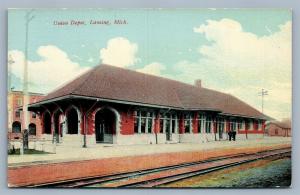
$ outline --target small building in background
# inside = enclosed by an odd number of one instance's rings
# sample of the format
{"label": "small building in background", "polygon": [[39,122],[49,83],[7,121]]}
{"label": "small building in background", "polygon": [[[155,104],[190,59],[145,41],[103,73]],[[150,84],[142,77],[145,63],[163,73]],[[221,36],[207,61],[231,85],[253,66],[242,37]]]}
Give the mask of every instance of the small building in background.
{"label": "small building in background", "polygon": [[271,136],[292,137],[291,128],[291,121],[289,120],[284,120],[282,121],[272,121],[267,124],[266,123],[265,133],[266,135]]}
{"label": "small building in background", "polygon": [[[40,137],[41,135],[41,128],[42,126],[40,117],[37,113],[28,111],[29,122],[28,127],[25,127],[25,125],[23,121],[23,111],[19,108],[22,108],[23,105],[24,95],[22,91],[10,91],[8,94],[8,136],[9,140],[17,140],[22,138],[21,132],[22,130],[27,129],[29,130],[29,135],[32,137]],[[40,101],[44,96],[43,94],[37,93],[29,93],[29,103],[34,103]]]}

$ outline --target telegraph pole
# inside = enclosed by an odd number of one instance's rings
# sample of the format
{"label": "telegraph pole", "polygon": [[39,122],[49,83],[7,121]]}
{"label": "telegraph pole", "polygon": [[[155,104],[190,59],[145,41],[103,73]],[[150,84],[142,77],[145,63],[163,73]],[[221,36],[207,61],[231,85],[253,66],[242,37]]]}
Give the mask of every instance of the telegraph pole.
{"label": "telegraph pole", "polygon": [[[268,95],[268,91],[262,88],[262,89],[259,93],[258,95],[262,97],[261,102],[261,111],[263,115],[264,113],[264,96]],[[263,137],[265,133],[265,132],[263,132]],[[264,131],[264,127],[263,130]]]}
{"label": "telegraph pole", "polygon": [[25,128],[28,128],[28,116],[27,109],[29,101],[28,92],[28,30],[29,24],[32,20],[35,17],[31,15],[34,10],[30,10],[30,11],[26,13],[25,18],[25,52],[24,63],[23,82],[23,99],[24,97],[23,106],[23,112],[24,122]]}
{"label": "telegraph pole", "polygon": [[263,114],[264,112],[264,96],[268,95],[268,91],[262,88],[262,89],[259,93],[258,95],[262,97],[261,102],[261,110]]}
{"label": "telegraph pole", "polygon": [[[22,105],[23,115],[24,129],[28,129],[29,118],[28,117],[28,106],[29,102],[28,85],[28,32],[29,24],[34,18],[33,14],[31,13],[35,10],[31,10],[25,14],[25,52],[24,63],[23,82],[23,107]],[[20,149],[20,153],[23,153],[23,146]],[[21,144],[22,146],[23,144],[23,143]]]}
{"label": "telegraph pole", "polygon": [[8,84],[7,88],[8,92],[11,92],[11,68],[12,64],[16,63],[15,62],[10,54],[8,57],[8,62],[7,60],[8,66],[8,83],[6,84]]}
{"label": "telegraph pole", "polygon": [[[8,63],[8,81],[7,85],[8,99],[8,135],[10,135],[9,131],[10,132],[12,132],[12,120],[14,111],[13,108],[13,96],[11,92],[11,68],[12,64],[15,63],[15,62],[10,54],[8,57],[7,65]],[[11,138],[12,137],[8,136],[8,145],[10,149],[10,144]]]}

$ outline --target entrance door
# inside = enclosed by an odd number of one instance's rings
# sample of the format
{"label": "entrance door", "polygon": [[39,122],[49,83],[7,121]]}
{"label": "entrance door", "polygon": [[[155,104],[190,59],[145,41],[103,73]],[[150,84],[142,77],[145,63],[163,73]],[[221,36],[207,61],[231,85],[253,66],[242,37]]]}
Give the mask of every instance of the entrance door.
{"label": "entrance door", "polygon": [[166,131],[166,139],[167,141],[171,141],[171,133],[170,124],[170,120],[168,119],[165,120],[166,124],[165,123],[166,127],[165,125]]}
{"label": "entrance door", "polygon": [[100,142],[98,143],[104,142],[104,138],[105,124],[103,119],[95,128],[96,128],[96,133],[95,131],[96,137],[96,142]]}
{"label": "entrance door", "polygon": [[115,131],[115,117],[113,112],[107,109],[105,109],[97,112],[95,116],[95,131],[96,143],[113,143],[113,135]]}
{"label": "entrance door", "polygon": [[60,139],[59,141],[59,137],[60,131],[59,133],[60,129],[60,120],[59,122],[60,113],[56,113],[54,116],[54,136],[56,140],[57,143],[59,143]]}
{"label": "entrance door", "polygon": [[223,139],[224,127],[224,122],[225,121],[221,120],[219,122],[218,120],[217,127],[219,140],[222,140]]}

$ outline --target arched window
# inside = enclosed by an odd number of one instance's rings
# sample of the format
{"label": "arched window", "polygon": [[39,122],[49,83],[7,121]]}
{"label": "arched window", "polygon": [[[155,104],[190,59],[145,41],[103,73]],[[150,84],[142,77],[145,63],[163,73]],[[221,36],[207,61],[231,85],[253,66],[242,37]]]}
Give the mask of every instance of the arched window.
{"label": "arched window", "polygon": [[36,125],[34,123],[30,123],[29,126],[29,135],[36,135]]}
{"label": "arched window", "polygon": [[12,128],[12,133],[21,133],[21,123],[17,121],[15,121],[14,123],[13,121]]}

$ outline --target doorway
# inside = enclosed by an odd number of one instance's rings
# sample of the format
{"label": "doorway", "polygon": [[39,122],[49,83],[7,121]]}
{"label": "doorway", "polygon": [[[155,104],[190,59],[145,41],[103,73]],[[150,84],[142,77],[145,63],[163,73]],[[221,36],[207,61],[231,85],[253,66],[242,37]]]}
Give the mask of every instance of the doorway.
{"label": "doorway", "polygon": [[95,131],[96,143],[113,143],[113,134],[115,134],[115,119],[116,121],[115,115],[111,110],[107,109],[101,109],[103,110],[98,111],[95,116]]}

